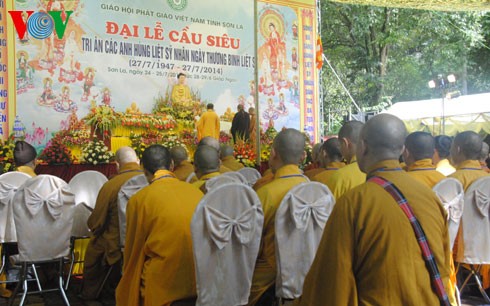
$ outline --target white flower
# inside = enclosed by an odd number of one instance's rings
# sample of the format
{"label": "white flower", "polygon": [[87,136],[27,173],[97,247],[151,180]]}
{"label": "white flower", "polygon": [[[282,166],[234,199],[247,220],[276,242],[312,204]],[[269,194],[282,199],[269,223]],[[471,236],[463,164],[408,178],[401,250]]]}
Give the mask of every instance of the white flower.
{"label": "white flower", "polygon": [[97,161],[94,161],[93,164],[96,165],[97,163]]}
{"label": "white flower", "polygon": [[91,162],[94,160],[91,158],[89,158],[88,161]]}

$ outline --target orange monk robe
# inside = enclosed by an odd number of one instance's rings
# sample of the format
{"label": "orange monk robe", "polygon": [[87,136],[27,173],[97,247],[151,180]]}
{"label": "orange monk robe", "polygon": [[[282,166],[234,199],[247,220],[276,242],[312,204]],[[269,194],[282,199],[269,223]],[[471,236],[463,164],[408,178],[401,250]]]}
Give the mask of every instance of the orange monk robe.
{"label": "orange monk robe", "polygon": [[138,163],[128,163],[121,166],[117,175],[113,177],[103,185],[99,192],[94,209],[88,219],[87,224],[93,234],[88,244],[85,255],[83,274],[84,278],[82,296],[87,299],[95,299],[100,286],[105,276],[110,265],[117,263],[122,257],[120,246],[120,237],[118,211],[117,203],[118,199],[118,194],[122,185],[131,178],[137,175],[141,175],[142,171]]}
{"label": "orange monk robe", "polygon": [[209,173],[202,176],[201,178],[194,182],[192,182],[192,185],[199,189],[201,189],[206,182],[208,180],[214,177],[216,177],[220,175],[222,173],[218,172],[211,172],[213,173]]}
{"label": "orange monk robe", "polygon": [[224,165],[222,164],[221,163],[219,170],[220,174],[221,173],[231,172],[234,171]]}
{"label": "orange monk robe", "polygon": [[196,297],[196,290],[195,275],[190,228],[191,219],[195,209],[203,194],[196,188],[184,182],[179,181],[170,171],[160,170],[155,173],[152,183],[135,194],[129,201],[127,208],[127,234],[125,242],[123,275],[116,291],[116,306],[135,306],[139,305],[150,306],[166,306],[178,300]]}
{"label": "orange monk robe", "polygon": [[317,168],[308,170],[304,172],[304,175],[310,179],[311,180],[317,175],[326,170],[326,168],[320,167]]}
{"label": "orange monk robe", "polygon": [[265,291],[274,284],[276,277],[275,240],[275,215],[280,203],[288,191],[295,186],[308,180],[302,175],[302,171],[295,165],[286,165],[276,171],[273,181],[259,189],[257,193],[262,204],[262,208],[264,213],[264,221],[262,239],[252,281],[251,293],[249,299],[249,305],[254,305]]}
{"label": "orange monk robe", "polygon": [[264,176],[256,181],[257,182],[253,185],[253,189],[256,191],[257,191],[262,187],[273,181],[274,177],[274,174],[271,172],[267,173],[264,173]]}
{"label": "orange monk robe", "polygon": [[36,177],[37,175],[31,167],[25,166],[20,166],[15,169],[19,172],[21,172],[27,174],[32,177]]}
{"label": "orange monk robe", "polygon": [[190,174],[194,172],[194,167],[190,162],[186,160],[187,161],[182,161],[178,166],[174,168],[173,172],[178,179],[182,181],[186,181],[186,180]]}
{"label": "orange monk robe", "polygon": [[344,193],[353,188],[359,185],[364,183],[366,179],[366,175],[360,170],[355,157],[351,162],[351,163],[340,169],[335,172],[330,178],[327,182],[327,186],[331,191],[336,199],[339,199]]}
{"label": "orange monk robe", "polygon": [[484,162],[480,161],[480,163],[482,170],[483,170],[488,173],[490,173],[490,167],[489,169],[486,163],[487,162]]}
{"label": "orange monk robe", "polygon": [[227,156],[222,159],[222,166],[223,166],[233,171],[236,171],[241,169],[245,167],[244,166],[243,164],[236,160],[234,156]]}
{"label": "orange monk robe", "polygon": [[[331,306],[390,305],[416,306],[423,305],[439,305],[438,298],[432,290],[429,274],[421,254],[420,248],[409,220],[391,196],[383,188],[372,183],[365,183],[347,192],[337,201],[325,227],[320,245],[311,268],[305,279],[302,297],[296,301],[294,305],[327,305]],[[429,188],[412,178],[404,170],[371,172],[390,181],[398,187],[407,199],[424,230],[439,269],[443,282],[447,288],[449,281],[450,252],[446,213],[439,200]],[[400,167],[398,160],[388,160],[375,165],[370,170],[382,168],[393,170]]]}
{"label": "orange monk robe", "polygon": [[332,162],[327,165],[327,166],[324,171],[320,172],[320,173],[313,177],[312,181],[316,181],[322,183],[326,185],[330,178],[335,172],[341,168],[345,167],[345,163],[341,162]]}
{"label": "orange monk robe", "polygon": [[443,175],[448,176],[455,172],[456,170],[450,163],[448,159],[443,159],[439,161],[436,166],[436,170],[442,173]]}
{"label": "orange monk robe", "polygon": [[[457,167],[456,172],[452,173],[449,177],[455,178],[461,182],[465,191],[474,181],[489,174],[484,171],[481,168],[480,162],[476,160],[468,160],[463,162]],[[455,253],[455,255],[463,253],[464,247],[464,242],[461,237],[462,237],[462,230],[461,221],[457,237],[455,241],[453,249]],[[490,265],[483,265],[481,269],[481,273],[483,282],[483,287],[486,288],[490,287]]]}
{"label": "orange monk robe", "polygon": [[220,120],[218,116],[214,110],[209,110],[208,108],[207,112],[203,113],[197,124],[198,140],[199,142],[203,138],[209,136],[219,140],[220,130]]}
{"label": "orange monk robe", "polygon": [[433,164],[431,159],[423,159],[415,162],[406,168],[409,175],[428,186],[431,190],[437,183],[446,178],[443,174],[436,170],[436,168]]}

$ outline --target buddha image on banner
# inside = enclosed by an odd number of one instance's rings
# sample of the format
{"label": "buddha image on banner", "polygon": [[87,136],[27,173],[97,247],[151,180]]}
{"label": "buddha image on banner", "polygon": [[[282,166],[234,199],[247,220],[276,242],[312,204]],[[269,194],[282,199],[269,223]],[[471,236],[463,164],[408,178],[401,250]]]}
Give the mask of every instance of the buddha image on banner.
{"label": "buddha image on banner", "polygon": [[189,116],[189,126],[193,126],[194,117],[200,113],[207,103],[214,103],[217,114],[225,118],[231,117],[238,104],[254,105],[251,90],[255,71],[254,44],[254,8],[253,1],[190,0],[186,1],[166,0],[131,1],[53,0],[46,1],[24,0],[14,2],[13,10],[25,12],[16,20],[24,24],[38,12],[49,18],[45,12],[60,11],[60,22],[66,27],[61,38],[55,31],[46,38],[35,38],[29,27],[22,38],[15,28],[15,52],[10,67],[15,67],[16,83],[15,101],[17,115],[25,126],[27,141],[39,148],[45,145],[53,133],[61,129],[74,112],[81,119],[88,114],[93,106],[110,106],[117,111],[149,114],[158,109],[180,107],[182,116]]}
{"label": "buddha image on banner", "polygon": [[289,7],[259,3],[259,43],[258,53],[259,85],[258,83],[260,116],[261,127],[265,130],[269,127],[273,127],[277,130],[284,128],[291,128],[300,129],[300,103],[298,51],[298,18],[295,10]]}

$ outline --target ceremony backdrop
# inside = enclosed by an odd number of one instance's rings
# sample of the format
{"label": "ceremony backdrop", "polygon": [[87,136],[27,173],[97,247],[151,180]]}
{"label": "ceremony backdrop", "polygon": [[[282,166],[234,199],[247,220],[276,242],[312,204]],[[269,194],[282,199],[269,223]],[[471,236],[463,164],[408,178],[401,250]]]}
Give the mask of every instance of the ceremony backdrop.
{"label": "ceremony backdrop", "polygon": [[[121,112],[132,108],[150,114],[156,102],[169,97],[180,73],[186,73],[186,82],[194,98],[204,104],[212,102],[218,114],[222,116],[235,112],[237,104],[258,108],[260,124],[264,130],[272,124],[278,130],[287,126],[307,132],[317,140],[318,100],[317,70],[315,66],[316,19],[315,0],[265,1],[256,3],[252,0],[229,1],[215,0],[157,0],[137,1],[127,0],[111,1],[65,0],[0,0],[0,134],[5,139],[18,124],[26,127],[26,140],[38,147],[43,147],[54,132],[66,126],[70,114],[74,111],[82,119],[94,105],[109,105]],[[258,69],[257,81],[254,69]]]}

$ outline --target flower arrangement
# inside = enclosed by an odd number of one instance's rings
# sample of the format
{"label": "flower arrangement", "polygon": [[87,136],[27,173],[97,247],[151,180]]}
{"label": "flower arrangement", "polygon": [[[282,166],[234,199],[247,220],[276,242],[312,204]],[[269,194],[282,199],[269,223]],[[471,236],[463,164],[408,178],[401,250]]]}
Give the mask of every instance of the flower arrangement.
{"label": "flower arrangement", "polygon": [[71,154],[70,150],[68,148],[64,143],[62,139],[58,138],[52,138],[48,144],[42,152],[39,158],[45,163],[50,164],[71,164],[74,159]]}
{"label": "flower arrangement", "polygon": [[54,135],[55,138],[60,138],[66,145],[71,146],[82,146],[90,142],[90,132],[86,129],[81,129],[79,130],[61,130]]}
{"label": "flower arrangement", "polygon": [[180,133],[180,138],[182,143],[183,143],[187,146],[193,146],[197,145],[197,139],[195,131],[191,129],[183,129]]}
{"label": "flower arrangement", "polygon": [[167,130],[174,129],[177,124],[171,115],[156,115],[148,114],[144,115],[138,114],[130,114],[126,113],[120,115],[121,126],[135,127],[139,127],[147,129]]}
{"label": "flower arrangement", "polygon": [[108,163],[114,158],[114,153],[110,151],[107,146],[105,146],[103,142],[97,139],[90,142],[82,148],[81,162],[94,165]]}
{"label": "flower arrangement", "polygon": [[172,148],[176,146],[181,146],[185,148],[186,148],[186,145],[179,140],[179,136],[175,134],[169,134],[165,136],[160,144],[170,150]]}
{"label": "flower arrangement", "polygon": [[271,145],[274,139],[278,133],[276,129],[275,128],[271,126],[264,132],[261,129],[260,134],[260,143],[263,145]]}
{"label": "flower arrangement", "polygon": [[231,135],[223,131],[220,131],[219,142],[223,144],[227,144],[231,143],[232,137]]}
{"label": "flower arrangement", "polygon": [[13,155],[14,147],[15,149],[15,144],[12,137],[10,137],[5,141],[0,141],[0,173],[3,173],[16,170],[15,169]]}
{"label": "flower arrangement", "polygon": [[256,154],[251,144],[241,142],[234,145],[234,154],[235,158],[245,166],[248,167],[255,167],[256,159]]}
{"label": "flower arrangement", "polygon": [[87,116],[83,118],[86,124],[92,127],[94,133],[101,132],[105,137],[109,135],[109,131],[120,123],[120,119],[118,113],[116,113],[112,107],[104,105],[98,106],[92,108]]}
{"label": "flower arrangement", "polygon": [[261,162],[268,162],[270,158],[270,155],[271,145],[263,145],[262,147],[261,145],[261,150],[260,154],[261,158]]}
{"label": "flower arrangement", "polygon": [[163,134],[159,132],[150,130],[150,131],[141,134],[137,134],[132,132],[130,135],[131,146],[136,152],[140,159],[142,156],[142,154],[146,148],[147,147],[153,144],[160,143],[162,142],[163,138]]}
{"label": "flower arrangement", "polygon": [[303,133],[305,140],[305,145],[306,157],[301,166],[303,168],[307,167],[309,165],[313,162],[312,155],[313,148],[311,143],[309,135],[307,133]]}

